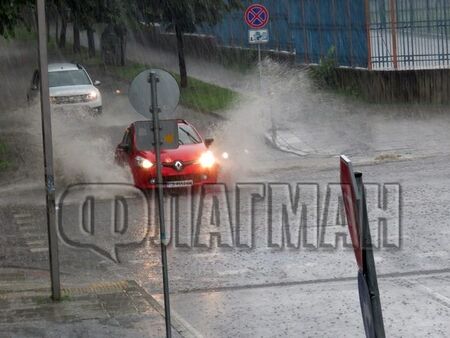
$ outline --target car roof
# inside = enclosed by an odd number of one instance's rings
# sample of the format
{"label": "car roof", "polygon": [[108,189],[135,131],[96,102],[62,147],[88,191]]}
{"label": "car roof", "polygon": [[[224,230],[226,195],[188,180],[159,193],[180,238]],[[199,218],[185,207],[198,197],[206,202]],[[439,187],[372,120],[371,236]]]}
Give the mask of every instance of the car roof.
{"label": "car roof", "polygon": [[53,63],[48,65],[48,71],[50,72],[65,71],[72,70],[76,70],[81,69],[81,66],[75,64],[69,63]]}

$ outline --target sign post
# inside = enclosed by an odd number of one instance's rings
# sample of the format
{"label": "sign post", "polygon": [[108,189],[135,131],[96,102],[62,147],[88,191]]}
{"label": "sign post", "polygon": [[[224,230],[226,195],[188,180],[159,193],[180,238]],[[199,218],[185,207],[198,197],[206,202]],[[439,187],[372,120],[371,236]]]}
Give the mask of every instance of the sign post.
{"label": "sign post", "polygon": [[[161,156],[161,149],[173,149],[178,148],[178,126],[176,120],[159,120],[159,113],[170,113],[174,111],[179,101],[180,93],[178,85],[175,79],[168,72],[157,69],[146,70],[137,75],[130,86],[129,93],[130,102],[137,112],[144,116],[152,119],[150,126],[145,123],[141,123],[147,135],[153,133],[153,140],[149,140],[152,144],[156,160],[156,171],[157,201],[158,205],[161,245],[161,254],[164,300],[166,337],[171,338],[171,325],[170,302],[169,283],[167,253],[167,240],[164,214],[164,197]],[[150,84],[150,96],[148,93],[148,84]],[[146,130],[147,127],[151,128],[150,133]]]}
{"label": "sign post", "polygon": [[379,292],[370,231],[365,196],[365,192],[361,173],[354,173],[351,161],[343,154],[340,158],[340,172],[341,186],[347,219],[348,226],[358,268],[358,285],[361,309],[366,337],[369,338],[384,338],[385,334],[380,297]]}
{"label": "sign post", "polygon": [[166,235],[164,213],[163,183],[162,176],[162,165],[160,155],[160,140],[159,111],[157,99],[157,86],[158,78],[155,72],[150,72],[149,79],[151,90],[151,106],[150,111],[153,116],[154,138],[154,142],[156,161],[157,181],[158,201],[159,215],[161,246],[162,271],[163,275],[164,304],[165,314],[166,334],[167,338],[171,337],[171,329],[170,306],[169,290],[168,271],[166,243]]}
{"label": "sign post", "polygon": [[44,163],[46,191],[47,225],[49,252],[49,257],[52,297],[53,300],[60,300],[61,295],[59,264],[58,247],[56,228],[55,193],[55,189],[53,163],[53,151],[50,106],[49,97],[48,74],[47,40],[46,27],[45,0],[37,0],[38,41],[39,55],[40,87],[40,93],[43,142]]}
{"label": "sign post", "polygon": [[[244,20],[249,27],[248,33],[249,39],[249,44],[256,44],[257,46],[258,61],[259,81],[259,90],[264,97],[266,93],[263,93],[262,76],[262,68],[261,45],[269,42],[269,30],[265,28],[269,21],[269,12],[266,7],[260,4],[253,4],[246,8],[244,15]],[[275,139],[276,133],[275,122],[273,116],[272,108],[270,106],[270,115],[272,134],[272,138]],[[269,92],[269,96],[271,95]]]}
{"label": "sign post", "polygon": [[269,33],[267,29],[262,29],[268,24],[269,18],[269,13],[267,9],[263,5],[259,4],[251,4],[246,10],[244,15],[244,19],[246,23],[249,27],[249,44],[257,44],[258,56],[259,81],[260,91],[262,88],[261,49],[260,44],[269,42]]}

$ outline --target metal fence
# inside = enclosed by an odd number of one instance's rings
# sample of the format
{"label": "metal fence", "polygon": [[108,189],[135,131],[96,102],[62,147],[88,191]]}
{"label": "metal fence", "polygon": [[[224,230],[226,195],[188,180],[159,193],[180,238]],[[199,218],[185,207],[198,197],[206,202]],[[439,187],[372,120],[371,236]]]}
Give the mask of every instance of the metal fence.
{"label": "metal fence", "polygon": [[[321,59],[333,54],[339,66],[359,67],[377,70],[395,70],[441,68],[450,68],[449,40],[450,36],[450,0],[267,0],[253,1],[243,0],[244,7],[255,1],[266,6],[270,12],[269,34],[270,42],[261,48],[295,53],[297,62],[302,64],[319,63]],[[243,10],[228,14],[221,23],[213,27],[200,27],[199,32],[214,35],[221,45],[233,47],[254,48],[248,44],[248,28],[243,19]]]}
{"label": "metal fence", "polygon": [[450,0],[369,0],[370,44],[370,59],[369,68],[379,70],[390,70],[444,68],[450,68],[449,46],[450,30]]}
{"label": "metal fence", "polygon": [[[262,3],[270,11],[270,20],[268,25],[270,40],[268,44],[262,46],[262,49],[283,51],[295,53],[297,62],[302,64],[319,63],[321,59],[333,55],[340,66],[359,67],[368,68],[368,47],[367,24],[365,12],[365,0],[262,0],[258,1],[244,1],[244,7],[254,2]],[[216,36],[219,43],[225,46],[236,47],[253,48],[248,43],[248,28],[244,21],[243,11],[236,11],[226,16],[221,23],[213,27],[199,27],[199,32]]]}

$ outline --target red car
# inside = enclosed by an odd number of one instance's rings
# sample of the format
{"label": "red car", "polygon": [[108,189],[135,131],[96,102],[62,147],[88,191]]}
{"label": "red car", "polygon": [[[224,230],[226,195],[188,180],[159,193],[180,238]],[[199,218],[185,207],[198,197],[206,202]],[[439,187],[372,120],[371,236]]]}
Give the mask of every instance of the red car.
{"label": "red car", "polygon": [[[178,120],[179,147],[176,149],[167,149],[161,150],[162,174],[164,187],[171,188],[194,186],[199,186],[206,183],[216,183],[219,169],[219,166],[215,159],[213,153],[208,149],[214,139],[203,139],[192,125],[188,122],[184,120]],[[156,187],[156,173],[155,156],[151,142],[148,141],[148,136],[140,133],[141,128],[136,127],[149,121],[138,121],[130,125],[126,130],[121,143],[117,146],[115,154],[116,162],[122,165],[129,165],[134,179],[135,186],[142,189],[151,189]]]}

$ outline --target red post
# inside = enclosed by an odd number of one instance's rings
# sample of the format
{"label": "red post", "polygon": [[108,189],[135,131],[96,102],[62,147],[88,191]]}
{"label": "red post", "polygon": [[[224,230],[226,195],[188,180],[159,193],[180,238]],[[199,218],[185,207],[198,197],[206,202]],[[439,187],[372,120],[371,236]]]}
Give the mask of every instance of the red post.
{"label": "red post", "polygon": [[398,64],[397,43],[397,33],[396,4],[396,0],[390,0],[390,7],[391,21],[392,41],[392,60],[394,68],[394,69],[398,70]]}
{"label": "red post", "polygon": [[368,58],[368,70],[372,70],[372,53],[371,44],[370,25],[371,21],[369,0],[365,0],[365,4],[366,24],[366,32],[367,38]]}

